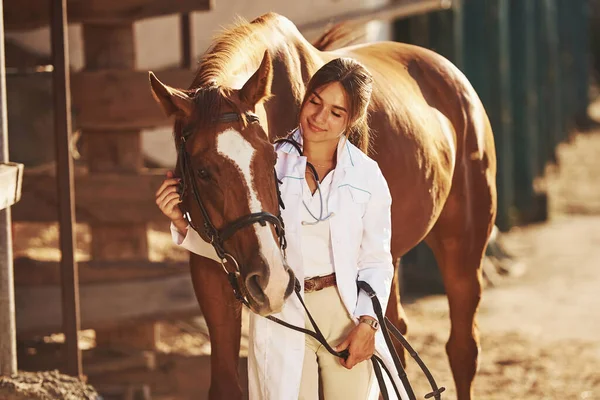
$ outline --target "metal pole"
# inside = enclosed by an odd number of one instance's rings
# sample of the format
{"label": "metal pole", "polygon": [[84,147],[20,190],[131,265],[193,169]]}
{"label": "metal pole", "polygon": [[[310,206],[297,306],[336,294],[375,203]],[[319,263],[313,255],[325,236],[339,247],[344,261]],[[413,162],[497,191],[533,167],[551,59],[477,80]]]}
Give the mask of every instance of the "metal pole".
{"label": "metal pole", "polygon": [[54,120],[56,140],[57,175],[57,184],[59,209],[61,264],[62,309],[63,331],[66,338],[66,373],[78,377],[82,376],[81,354],[78,344],[78,333],[80,326],[79,309],[78,270],[74,252],[75,245],[73,232],[75,222],[73,172],[73,164],[70,152],[71,120],[71,109],[69,67],[67,27],[67,11],[66,0],[52,0],[51,13],[51,33],[52,53],[54,69],[53,78]]}
{"label": "metal pole", "polygon": [[[9,376],[17,373],[16,339],[14,285],[11,221],[11,215],[10,206],[0,211],[0,376]],[[3,9],[3,1],[0,0],[0,129],[1,133],[0,148],[0,163],[8,162],[8,136],[6,98],[6,84],[4,38]]]}

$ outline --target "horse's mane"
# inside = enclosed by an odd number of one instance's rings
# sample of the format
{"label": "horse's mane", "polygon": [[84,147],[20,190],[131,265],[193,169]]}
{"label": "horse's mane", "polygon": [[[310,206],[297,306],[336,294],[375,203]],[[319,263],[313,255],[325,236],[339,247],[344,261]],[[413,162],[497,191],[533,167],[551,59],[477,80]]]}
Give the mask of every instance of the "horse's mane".
{"label": "horse's mane", "polygon": [[[245,19],[238,16],[232,26],[224,29],[213,38],[213,44],[199,60],[199,67],[191,88],[211,85],[218,81],[221,72],[236,58],[240,56],[240,49],[249,48],[258,41],[269,45],[274,39],[266,34],[272,32],[271,28],[277,25],[282,26],[287,22],[289,29],[290,36],[302,37],[297,29],[290,21],[274,13],[268,13],[249,22]],[[361,39],[352,28],[351,23],[341,22],[330,27],[320,36],[311,43],[318,51],[329,51],[352,44]]]}
{"label": "horse's mane", "polygon": [[211,85],[218,81],[221,72],[235,59],[241,55],[239,49],[249,48],[258,41],[269,45],[270,39],[266,34],[271,26],[278,22],[278,15],[273,13],[268,13],[249,22],[245,19],[238,16],[232,26],[224,29],[213,38],[213,44],[200,59],[199,63],[199,67],[191,87],[197,87]]}

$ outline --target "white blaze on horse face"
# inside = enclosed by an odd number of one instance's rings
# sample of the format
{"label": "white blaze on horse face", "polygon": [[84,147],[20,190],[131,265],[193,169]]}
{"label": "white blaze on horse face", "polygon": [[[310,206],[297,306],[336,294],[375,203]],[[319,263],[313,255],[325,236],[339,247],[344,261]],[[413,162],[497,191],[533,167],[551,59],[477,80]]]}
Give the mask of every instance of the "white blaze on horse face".
{"label": "white blaze on horse face", "polygon": [[[256,151],[248,141],[238,132],[232,129],[227,129],[219,134],[217,138],[217,149],[218,153],[233,163],[239,171],[248,191],[247,197],[250,213],[256,213],[264,210],[255,190],[251,166]],[[270,275],[264,294],[269,301],[272,309],[277,310],[283,306],[284,296],[290,277],[284,267],[282,254],[269,225],[263,227],[258,223],[253,225],[258,241],[260,252],[268,264]]]}

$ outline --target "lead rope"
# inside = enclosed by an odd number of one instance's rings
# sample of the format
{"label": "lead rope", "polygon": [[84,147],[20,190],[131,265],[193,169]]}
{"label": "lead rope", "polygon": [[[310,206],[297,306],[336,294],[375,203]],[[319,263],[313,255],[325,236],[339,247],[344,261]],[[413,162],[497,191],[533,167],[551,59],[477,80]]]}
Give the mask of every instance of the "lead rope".
{"label": "lead rope", "polygon": [[[388,319],[383,317],[381,305],[370,285],[363,281],[358,281],[358,287],[366,292],[371,299],[385,339],[398,372],[399,377],[405,389],[410,400],[417,400],[391,341],[388,328],[392,330],[392,334],[403,346],[415,360],[424,373],[433,391],[425,395],[426,400],[432,397],[436,400],[441,400],[441,393],[445,391],[444,387],[439,388],[432,375],[418,354],[399,331],[394,327]],[[312,337],[325,347],[328,352],[336,357],[347,359],[349,353],[347,349],[340,352],[333,349],[327,341],[312,316],[300,294],[301,287],[299,282],[296,278],[294,291],[305,311],[313,327],[314,331],[291,324],[273,316],[264,317],[285,327]],[[371,359],[382,396],[384,400],[389,400],[389,396],[381,368],[386,372],[398,399],[402,398],[391,373],[381,358],[374,354]],[[229,280],[237,299],[252,312],[251,306],[241,294],[236,276],[230,272]],[[385,325],[380,323],[385,320]]]}
{"label": "lead rope", "polygon": [[[362,290],[371,298],[377,317],[382,327],[382,332],[389,348],[397,368],[403,372],[399,375],[405,387],[408,380],[393,346],[390,335],[390,331],[396,339],[407,351],[417,363],[425,375],[433,391],[425,395],[426,400],[433,397],[436,400],[441,400],[441,394],[445,391],[444,387],[438,387],[436,382],[431,373],[418,354],[401,333],[391,322],[386,316],[384,319],[382,308],[375,292],[369,284],[363,281],[358,281],[357,285]],[[414,399],[414,393],[409,392],[409,397],[411,393]],[[385,325],[381,324],[383,320]],[[409,384],[408,387],[412,391]]]}

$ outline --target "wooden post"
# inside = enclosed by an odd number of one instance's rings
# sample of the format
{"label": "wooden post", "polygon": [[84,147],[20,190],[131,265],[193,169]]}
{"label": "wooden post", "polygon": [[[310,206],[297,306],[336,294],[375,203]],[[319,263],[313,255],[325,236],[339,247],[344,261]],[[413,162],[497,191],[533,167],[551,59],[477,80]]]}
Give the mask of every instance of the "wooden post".
{"label": "wooden post", "polygon": [[409,18],[409,25],[410,43],[421,47],[430,48],[429,25],[429,17],[426,13],[421,15],[416,15]]}
{"label": "wooden post", "polygon": [[515,204],[517,211],[519,223],[538,222],[545,219],[547,212],[543,204],[537,201],[545,193],[534,193],[533,180],[542,173],[537,162],[539,149],[538,142],[538,108],[535,28],[535,8],[533,2],[518,0],[511,0],[510,4],[511,38],[511,64],[512,100],[514,153],[514,166]]}
{"label": "wooden post", "polygon": [[590,68],[590,7],[588,0],[573,0],[572,9],[573,49],[572,51],[574,56],[573,65],[575,80],[575,94],[574,116],[579,124],[587,121],[587,109],[590,101],[588,91],[589,86]]}
{"label": "wooden post", "polygon": [[419,15],[414,15],[400,19],[395,21],[393,26],[394,32],[394,40],[427,48],[429,48],[429,19],[427,14],[421,14]]}
{"label": "wooden post", "polygon": [[498,166],[497,174],[498,196],[498,210],[496,225],[502,230],[507,230],[514,222],[513,150],[511,104],[509,33],[509,8],[508,0],[491,0],[486,2],[480,1],[468,1],[464,2],[465,28],[465,72],[481,98],[490,119],[494,133]]}
{"label": "wooden post", "polygon": [[490,115],[494,133],[498,163],[497,177],[499,210],[496,225],[502,230],[508,230],[514,223],[514,215],[513,150],[512,127],[511,92],[510,67],[509,18],[509,0],[495,0],[489,2],[487,11],[490,46],[488,48],[488,71],[496,78],[491,80],[490,111]]}
{"label": "wooden post", "polygon": [[451,9],[429,13],[429,28],[430,48],[440,54],[447,58],[456,65],[459,69],[463,70],[464,66],[463,43],[463,25],[462,0],[453,0]]}
{"label": "wooden post", "polygon": [[71,137],[72,129],[71,118],[70,79],[67,28],[67,11],[66,0],[51,0],[51,31],[52,59],[54,68],[53,75],[54,122],[56,139],[57,183],[60,249],[61,253],[61,290],[63,330],[66,340],[66,359],[65,372],[73,376],[81,377],[82,363],[78,342],[78,333],[80,329],[78,269],[75,257],[75,246],[74,234],[75,219],[73,163],[71,152]]}
{"label": "wooden post", "polygon": [[[16,330],[15,313],[14,278],[12,244],[11,216],[10,207],[0,210],[0,376],[9,376],[17,373]],[[8,138],[6,86],[4,39],[3,6],[3,1],[0,0],[0,135],[0,163],[8,162]]]}
{"label": "wooden post", "polygon": [[410,18],[401,18],[403,19],[398,19],[393,22],[393,40],[399,42],[406,43],[410,43],[410,30],[409,32],[410,24]]}
{"label": "wooden post", "polygon": [[[141,147],[140,130],[104,130],[84,129],[82,137],[85,141],[85,155],[91,174],[115,173],[130,174],[139,173],[143,167],[143,157]],[[135,53],[135,39],[133,23],[111,24],[95,24],[89,23],[83,25],[83,32],[85,51],[85,63],[87,71],[97,71],[107,69],[134,70],[136,66]],[[111,261],[127,259],[134,260],[143,260],[148,258],[148,249],[145,223],[102,223],[92,222],[90,226],[92,235],[92,258],[96,261]],[[157,329],[155,324],[142,324],[135,327],[126,327],[97,332],[97,341],[99,345],[125,346],[146,349],[153,349],[157,338]]]}
{"label": "wooden post", "polygon": [[557,6],[558,26],[558,30],[560,73],[560,88],[561,108],[565,116],[565,131],[562,137],[564,139],[573,126],[575,114],[575,107],[576,101],[575,90],[577,78],[574,74],[574,69],[575,59],[578,55],[576,51],[580,50],[577,43],[574,42],[575,34],[575,30],[582,29],[576,24],[581,23],[574,16],[574,5],[570,2],[558,1]]}
{"label": "wooden post", "polygon": [[181,61],[181,67],[189,69],[193,67],[192,54],[192,21],[190,13],[184,13],[180,15],[180,25],[181,27],[180,32],[181,54],[182,54]]}
{"label": "wooden post", "polygon": [[587,123],[587,109],[589,102],[588,95],[590,58],[590,38],[594,38],[596,33],[590,32],[589,7],[586,0],[574,0],[569,2],[557,1],[557,11],[559,35],[559,50],[561,95],[562,101],[561,105],[566,121],[567,132],[575,126],[581,123]]}
{"label": "wooden post", "polygon": [[543,19],[540,25],[541,43],[541,50],[546,53],[544,58],[546,58],[547,62],[546,68],[541,78],[545,96],[542,100],[545,108],[544,113],[549,123],[547,135],[548,141],[546,158],[549,161],[556,163],[556,148],[562,137],[565,129],[565,125],[563,115],[564,111],[561,106],[561,94],[559,78],[561,74],[559,56],[558,26],[557,5],[557,0],[542,0],[539,4],[543,7],[540,15]]}
{"label": "wooden post", "polygon": [[543,172],[548,162],[556,160],[555,154],[556,126],[558,119],[556,115],[559,111],[557,103],[561,99],[553,99],[554,96],[558,97],[558,93],[556,93],[554,76],[557,72],[557,45],[554,41],[554,32],[556,25],[553,18],[554,14],[553,5],[547,0],[535,1],[536,11],[535,15],[536,21],[536,42],[538,62],[537,78],[539,102],[538,117],[538,129],[539,147],[538,168]]}

